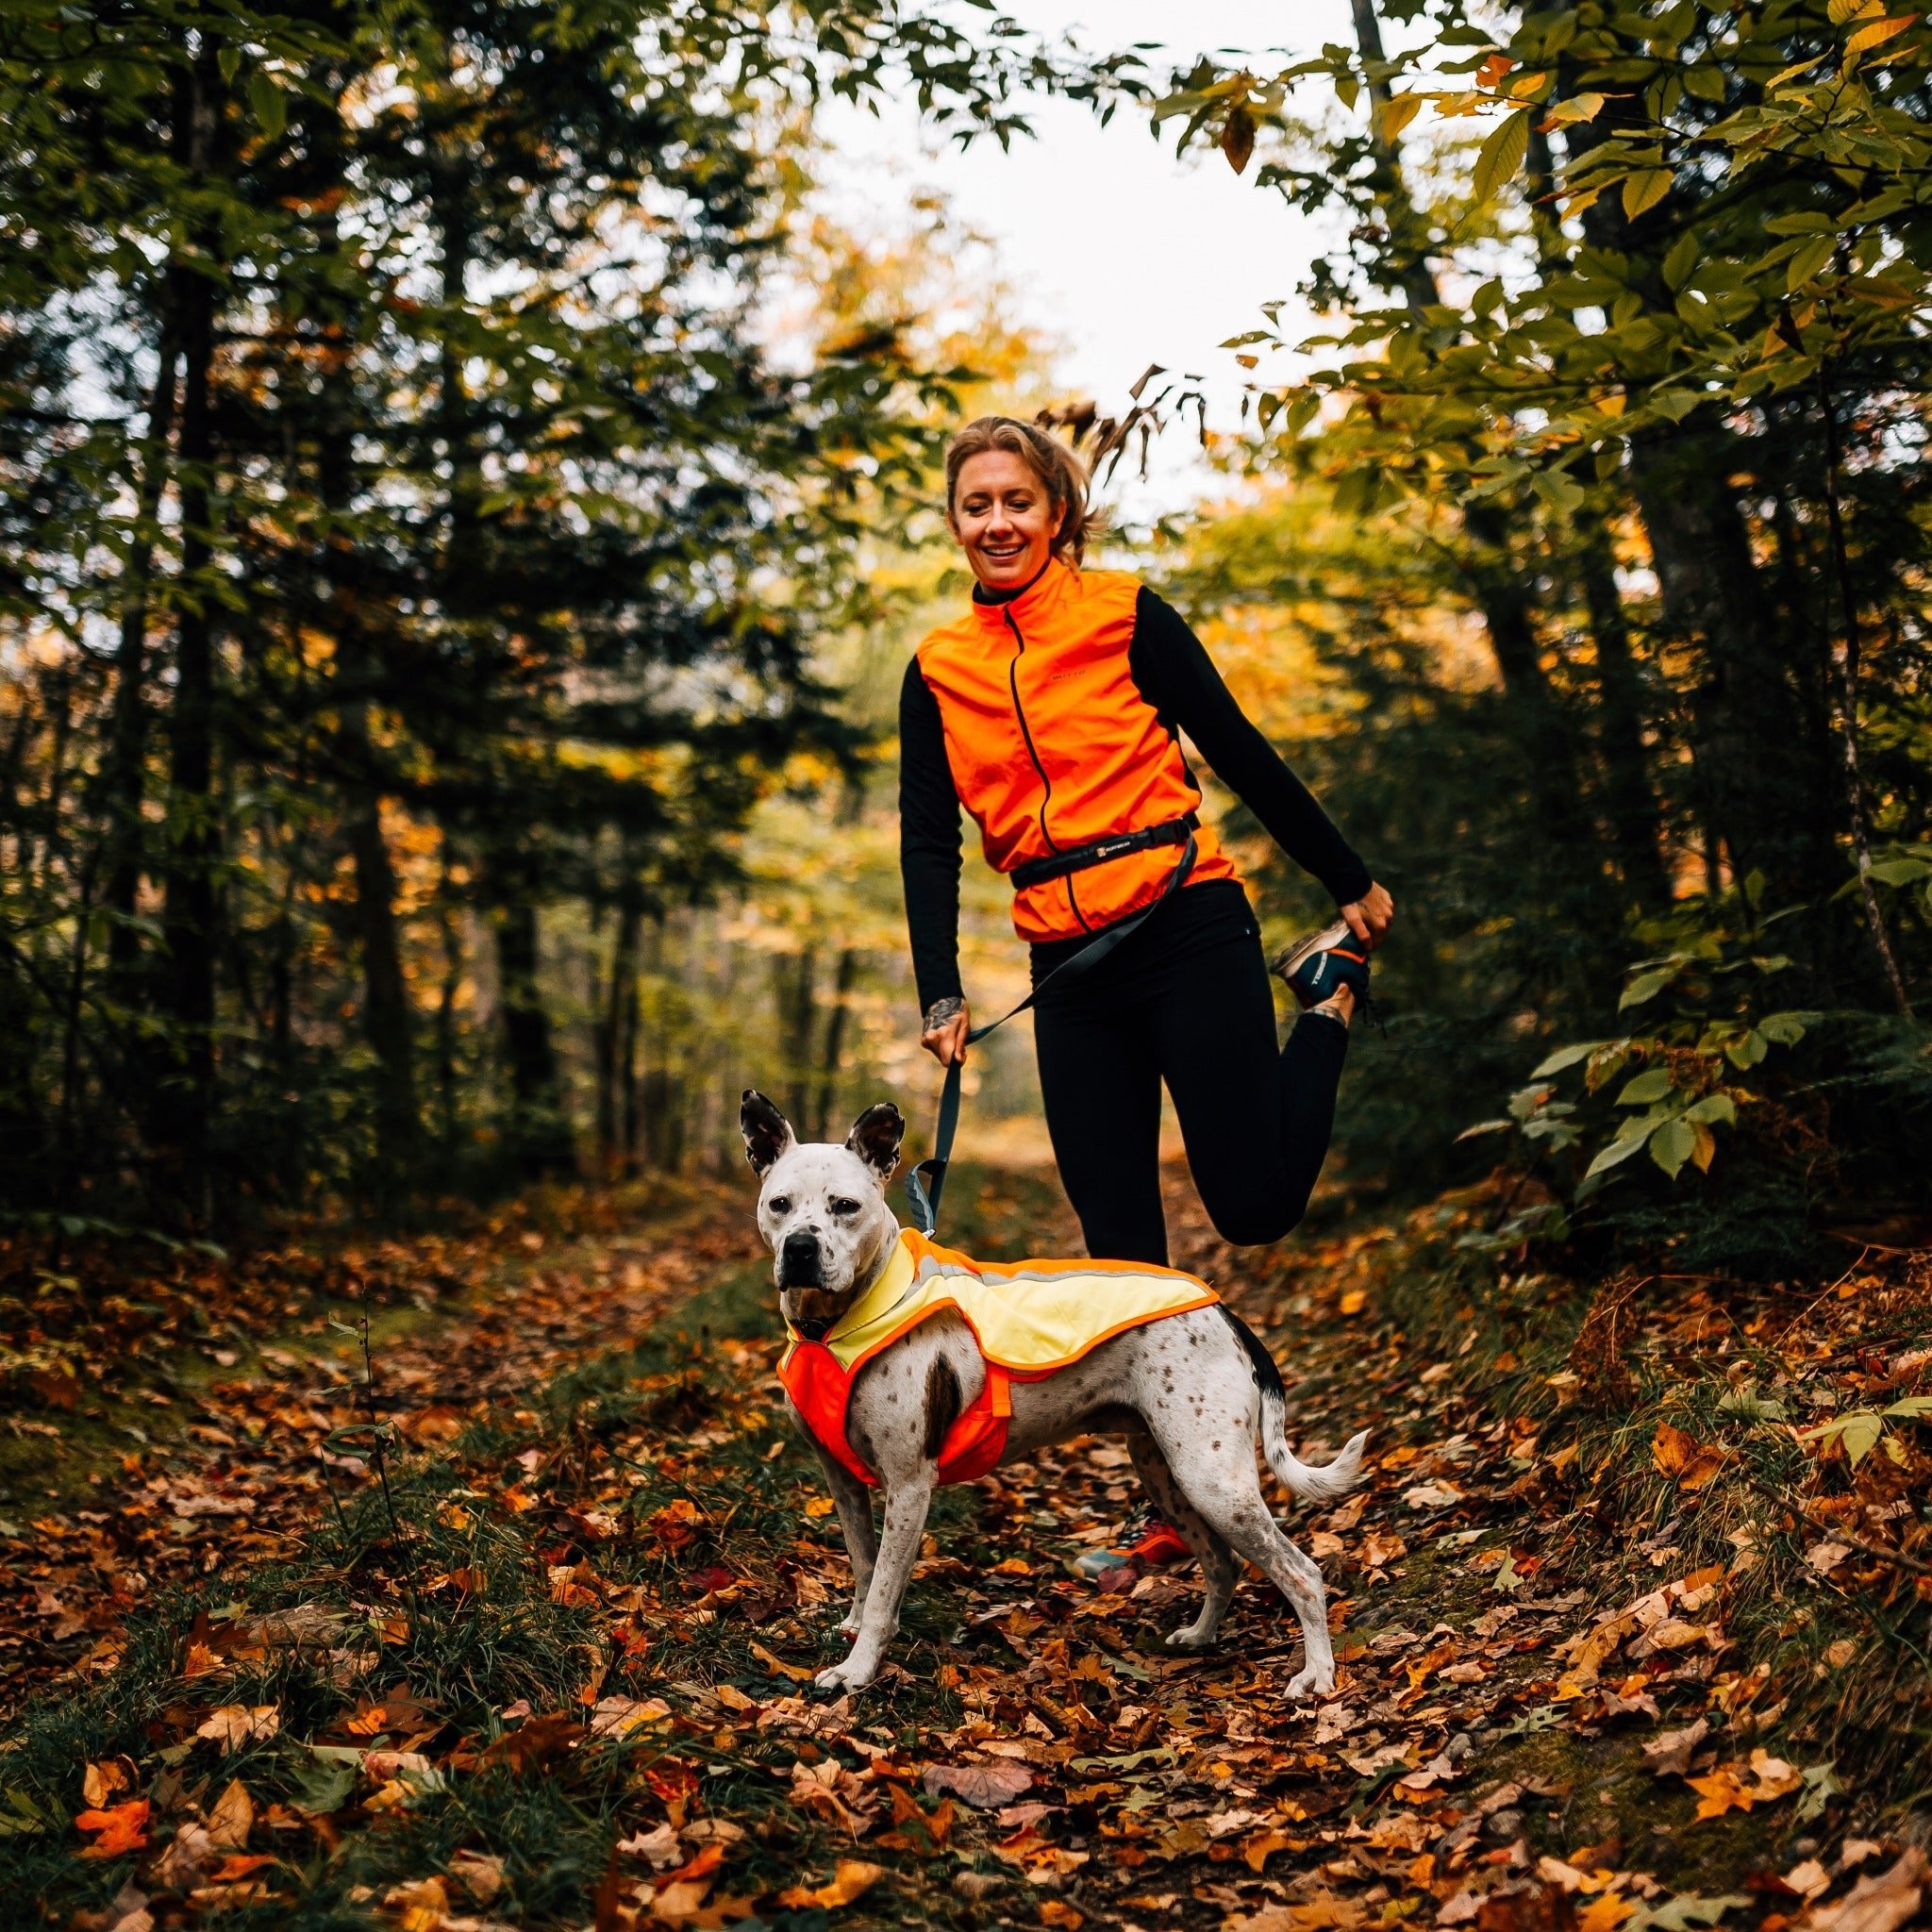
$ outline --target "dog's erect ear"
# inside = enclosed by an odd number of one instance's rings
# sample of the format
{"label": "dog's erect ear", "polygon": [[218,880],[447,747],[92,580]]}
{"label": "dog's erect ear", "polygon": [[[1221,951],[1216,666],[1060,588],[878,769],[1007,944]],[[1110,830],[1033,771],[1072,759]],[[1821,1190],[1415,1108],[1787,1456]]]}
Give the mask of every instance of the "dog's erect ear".
{"label": "dog's erect ear", "polygon": [[897,1164],[906,1124],[903,1116],[895,1105],[888,1102],[875,1104],[865,1110],[854,1124],[845,1144],[884,1180],[890,1178]]}
{"label": "dog's erect ear", "polygon": [[741,1124],[749,1163],[761,1179],[782,1157],[797,1144],[790,1124],[773,1102],[756,1090],[746,1089],[741,1095]]}

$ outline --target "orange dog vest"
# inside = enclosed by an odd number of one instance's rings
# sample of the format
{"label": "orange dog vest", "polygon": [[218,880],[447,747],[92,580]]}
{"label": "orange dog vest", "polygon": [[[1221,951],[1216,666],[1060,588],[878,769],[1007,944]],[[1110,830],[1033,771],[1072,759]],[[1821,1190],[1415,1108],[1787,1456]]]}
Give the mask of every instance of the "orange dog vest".
{"label": "orange dog vest", "polygon": [[981,1263],[903,1228],[894,1251],[877,1280],[820,1341],[807,1341],[792,1330],[778,1370],[780,1381],[817,1443],[863,1483],[876,1487],[877,1479],[848,1442],[847,1416],[854,1381],[866,1363],[917,1324],[947,1307],[958,1311],[974,1334],[986,1368],[984,1387],[948,1430],[938,1457],[941,1484],[970,1481],[996,1467],[1005,1452],[1011,1409],[1010,1383],[1041,1380],[1126,1329],[1217,1302],[1216,1292],[1191,1274],[1138,1263],[1084,1260]]}
{"label": "orange dog vest", "polygon": [[[919,670],[938,704],[951,772],[962,804],[979,826],[987,862],[1003,872],[1119,834],[1151,829],[1198,810],[1202,801],[1176,740],[1137,687],[1128,664],[1141,584],[1122,572],[1076,571],[1055,559],[1026,591],[1007,604],[973,604],[965,615],[930,632],[918,648]],[[1155,900],[1174,866],[1174,852],[1157,847],[1123,855],[1096,867],[1016,891],[1013,920],[1020,937],[1035,941],[1070,938],[1114,924]],[[1198,829],[1191,882],[1241,876],[1209,826]]]}

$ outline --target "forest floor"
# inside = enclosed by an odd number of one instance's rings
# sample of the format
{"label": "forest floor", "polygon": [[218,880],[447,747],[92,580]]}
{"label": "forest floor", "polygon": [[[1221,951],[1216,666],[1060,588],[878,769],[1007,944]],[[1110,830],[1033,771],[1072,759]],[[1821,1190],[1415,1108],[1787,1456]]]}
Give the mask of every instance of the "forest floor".
{"label": "forest floor", "polygon": [[[861,1696],[814,1698],[850,1582],[829,1499],[785,1422],[773,1373],[778,1330],[746,1183],[540,1197],[440,1236],[291,1244],[242,1260],[192,1254],[86,1291],[85,1323],[50,1312],[82,1291],[54,1269],[42,1315],[11,1339],[18,1406],[0,1418],[0,1641],[10,1715],[0,1746],[0,1888],[74,1932],[204,1924],[488,1932],[568,1926],[1178,1925],[1264,1932],[1433,1924],[1496,1932],[1894,1932],[1922,1902],[1931,1540],[1920,1413],[1932,1409],[1932,1253],[1848,1247],[1840,1278],[1744,1291],[1662,1276],[1574,1281],[1490,1237],[1507,1205],[1482,1189],[1387,1224],[1336,1226],[1257,1256],[1221,1248],[1174,1178],[1175,1260],[1215,1281],[1270,1341],[1290,1383],[1291,1441],[1312,1457],[1368,1425],[1373,1471],[1357,1495],[1292,1525],[1327,1574],[1340,1670],[1333,1697],[1289,1702],[1301,1648],[1283,1604],[1251,1575],[1213,1655],[1176,1657],[1160,1636],[1193,1614],[1191,1574],[1074,1575],[1137,1501],[1120,1446],[1088,1439],[941,1496],[890,1666]],[[950,1192],[948,1239],[991,1257],[1075,1250],[1050,1179],[964,1169]]]}

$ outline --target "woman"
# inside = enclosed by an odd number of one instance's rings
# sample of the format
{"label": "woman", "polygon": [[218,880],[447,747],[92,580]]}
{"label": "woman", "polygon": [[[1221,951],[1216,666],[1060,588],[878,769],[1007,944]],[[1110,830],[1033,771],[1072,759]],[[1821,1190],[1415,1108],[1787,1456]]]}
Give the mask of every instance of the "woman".
{"label": "woman", "polygon": [[[1352,1016],[1367,987],[1368,955],[1391,926],[1393,901],[1238,706],[1183,619],[1129,575],[1079,569],[1092,519],[1078,459],[1053,437],[1012,419],[989,416],[963,428],[947,452],[947,520],[976,578],[970,611],[923,641],[902,687],[901,858],[924,1045],[944,1066],[965,1058],[971,1020],[958,973],[960,806],[979,824],[988,862],[1015,878],[1015,927],[1031,944],[1038,1070],[1056,1161],[1092,1257],[1166,1264],[1167,1245],[1158,1178],[1160,1088],[1168,1085],[1200,1196],[1223,1238],[1241,1245],[1274,1241],[1299,1223],[1325,1154]],[[1335,895],[1341,918],[1268,966],[1238,870],[1197,813],[1202,795],[1177,742],[1181,729],[1283,849]],[[1044,982],[1103,932],[1146,911],[1145,922],[1096,964]],[[1304,1011],[1278,1051],[1269,971],[1283,975]],[[1159,1561],[1186,1547],[1158,1524],[1129,1554]]]}

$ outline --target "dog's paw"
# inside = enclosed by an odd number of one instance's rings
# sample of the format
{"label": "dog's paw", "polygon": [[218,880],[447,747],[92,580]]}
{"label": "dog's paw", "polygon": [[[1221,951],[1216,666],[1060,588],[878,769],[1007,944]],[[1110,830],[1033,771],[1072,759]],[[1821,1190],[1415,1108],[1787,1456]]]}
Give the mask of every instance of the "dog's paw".
{"label": "dog's paw", "polygon": [[1182,1652],[1198,1652],[1212,1647],[1217,1632],[1213,1629],[1204,1629],[1201,1624],[1195,1624],[1179,1628],[1168,1634],[1164,1641],[1166,1647]]}
{"label": "dog's paw", "polygon": [[855,1668],[848,1658],[847,1663],[828,1668],[817,1674],[813,1681],[815,1689],[832,1695],[863,1690],[870,1684],[874,1674],[871,1671]]}
{"label": "dog's paw", "polygon": [[1287,1687],[1287,1694],[1291,1699],[1308,1696],[1325,1697],[1332,1693],[1334,1687],[1334,1669],[1319,1670],[1312,1666],[1305,1669],[1291,1679]]}

